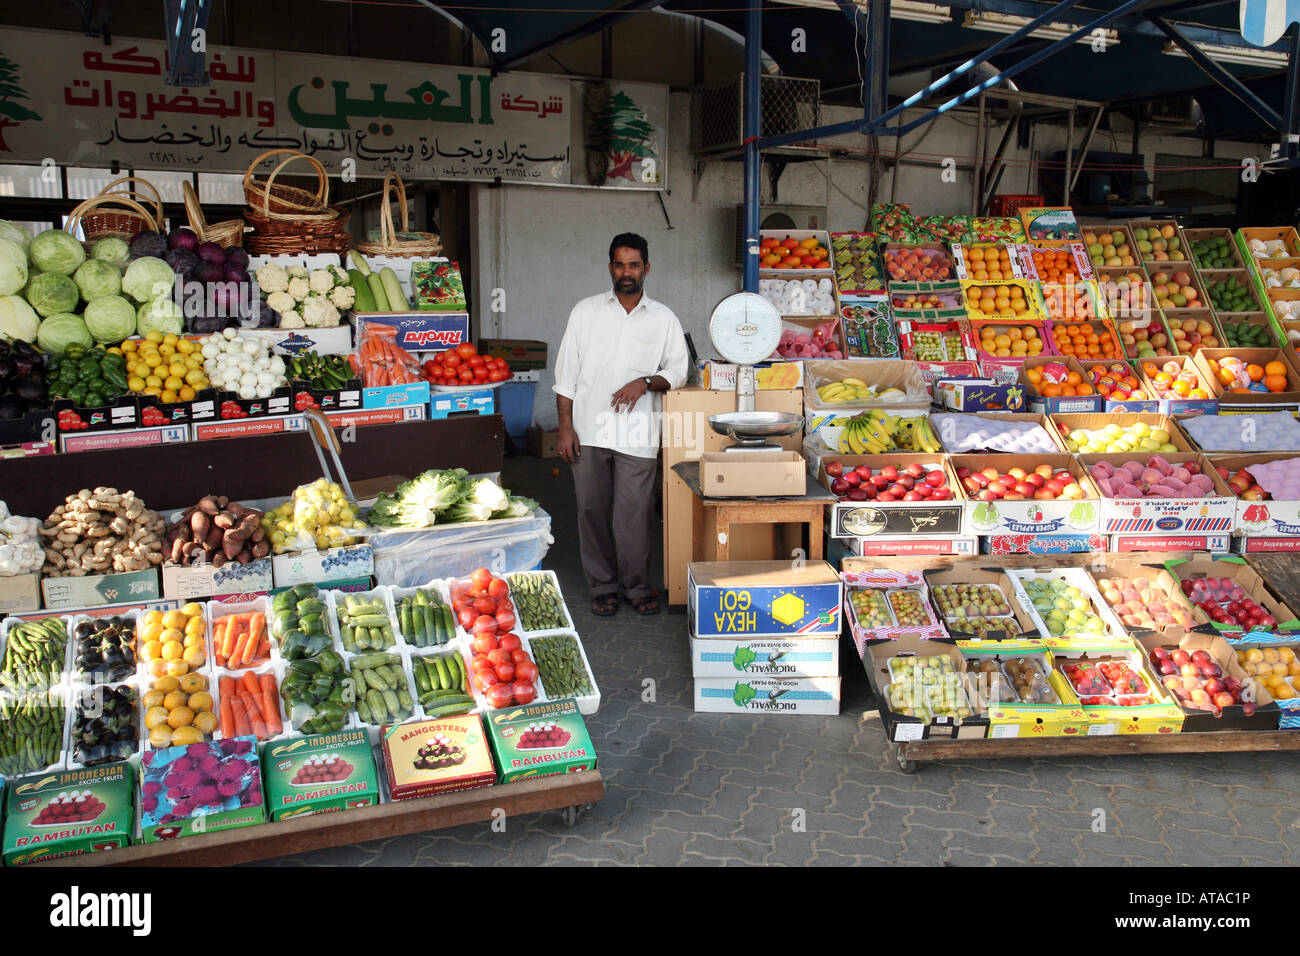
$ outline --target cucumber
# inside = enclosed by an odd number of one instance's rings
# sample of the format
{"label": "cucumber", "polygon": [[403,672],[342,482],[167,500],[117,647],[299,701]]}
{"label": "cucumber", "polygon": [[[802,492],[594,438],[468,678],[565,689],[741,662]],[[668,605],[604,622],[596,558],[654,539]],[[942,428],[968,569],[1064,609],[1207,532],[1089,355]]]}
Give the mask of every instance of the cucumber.
{"label": "cucumber", "polygon": [[360,271],[354,269],[349,271],[350,284],[355,292],[354,311],[362,312],[375,311],[375,301],[366,278]]}
{"label": "cucumber", "polygon": [[411,307],[402,289],[396,273],[389,267],[385,267],[379,272],[385,296],[388,302],[390,311],[410,311]]}
{"label": "cucumber", "polygon": [[364,277],[368,277],[372,271],[362,255],[354,250],[349,253],[350,259],[355,269]]}
{"label": "cucumber", "polygon": [[367,283],[375,302],[375,311],[382,312],[392,311],[388,302],[384,287],[379,275],[372,272],[367,278]]}

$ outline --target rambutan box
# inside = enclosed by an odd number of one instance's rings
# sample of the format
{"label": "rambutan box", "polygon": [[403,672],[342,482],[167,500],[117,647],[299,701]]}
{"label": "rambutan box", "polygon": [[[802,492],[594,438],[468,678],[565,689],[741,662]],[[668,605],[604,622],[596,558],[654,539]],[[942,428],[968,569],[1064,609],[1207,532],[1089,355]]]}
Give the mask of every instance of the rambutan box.
{"label": "rambutan box", "polygon": [[267,820],[256,737],[244,736],[218,741],[152,750],[141,756],[140,820],[142,841],[147,843],[263,823]]}
{"label": "rambutan box", "polygon": [[555,776],[592,770],[597,767],[597,757],[583,720],[573,699],[561,699],[490,711],[485,715],[491,744],[498,770],[500,783],[547,776]]}
{"label": "rambutan box", "polygon": [[311,735],[266,743],[261,749],[270,819],[276,820],[379,804],[379,789],[374,757],[367,730],[355,730],[331,734]]}
{"label": "rambutan box", "polygon": [[81,770],[57,771],[11,779],[8,786],[3,841],[3,863],[8,867],[113,849],[130,844],[134,820],[132,804],[133,783],[127,763],[116,763]]}

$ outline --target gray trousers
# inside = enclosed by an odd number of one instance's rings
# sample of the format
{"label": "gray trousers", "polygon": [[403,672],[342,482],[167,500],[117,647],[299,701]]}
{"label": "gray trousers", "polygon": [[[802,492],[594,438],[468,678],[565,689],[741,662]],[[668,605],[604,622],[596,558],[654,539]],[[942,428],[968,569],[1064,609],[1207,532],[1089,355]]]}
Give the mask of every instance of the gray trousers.
{"label": "gray trousers", "polygon": [[657,459],[637,457],[584,444],[577,462],[572,467],[576,494],[580,553],[591,596],[617,595],[621,585],[626,598],[635,600],[650,597],[655,592],[648,579]]}

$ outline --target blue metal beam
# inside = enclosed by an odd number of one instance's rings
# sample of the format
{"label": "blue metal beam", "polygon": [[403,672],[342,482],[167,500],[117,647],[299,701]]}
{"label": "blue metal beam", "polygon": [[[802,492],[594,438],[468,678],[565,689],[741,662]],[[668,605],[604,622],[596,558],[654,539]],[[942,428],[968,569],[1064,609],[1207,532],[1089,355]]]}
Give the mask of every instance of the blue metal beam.
{"label": "blue metal beam", "polygon": [[[1094,30],[1108,25],[1115,18],[1144,5],[1151,0],[1128,0],[1118,7],[1102,14],[1090,23],[1084,25],[1071,32],[1068,36],[1029,56],[1015,65],[982,82],[959,96],[949,100],[910,123],[896,127],[884,128],[877,125],[868,131],[902,136],[914,129],[973,99],[991,88],[1065,49]],[[937,88],[944,86],[954,77],[964,72],[968,68],[960,68],[931,86]],[[1040,24],[1032,22],[1009,38],[1017,41]],[[992,57],[994,48],[989,49],[975,64]],[[880,119],[884,121],[902,109],[896,107]]]}
{"label": "blue metal beam", "polygon": [[760,176],[761,158],[758,140],[761,132],[760,119],[762,32],[762,6],[754,1],[746,13],[745,60],[743,103],[743,124],[744,146],[743,168],[744,178],[744,213],[743,220],[745,239],[743,266],[743,291],[758,292]]}
{"label": "blue metal beam", "polygon": [[1282,117],[1235,76],[1203,52],[1176,27],[1162,17],[1152,16],[1150,21],[1166,36],[1189,56],[1195,64],[1222,88],[1239,101],[1273,129],[1282,129],[1283,124]]}
{"label": "blue metal beam", "polygon": [[1281,155],[1293,160],[1300,154],[1300,140],[1296,139],[1300,131],[1300,28],[1292,26],[1288,39],[1290,47],[1284,105],[1284,117],[1279,131],[1281,136]]}

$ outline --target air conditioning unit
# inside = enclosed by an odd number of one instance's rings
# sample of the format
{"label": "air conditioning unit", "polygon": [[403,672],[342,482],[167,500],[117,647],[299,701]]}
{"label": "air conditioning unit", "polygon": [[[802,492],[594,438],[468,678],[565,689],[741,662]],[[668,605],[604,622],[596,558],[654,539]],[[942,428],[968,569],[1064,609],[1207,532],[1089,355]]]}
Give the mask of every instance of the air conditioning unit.
{"label": "air conditioning unit", "polygon": [[[692,152],[701,153],[737,148],[744,143],[744,77],[739,75],[734,82],[695,89],[692,98]],[[760,136],[772,136],[814,128],[819,125],[820,84],[819,80],[765,75],[760,78]]]}
{"label": "air conditioning unit", "polygon": [[[775,230],[788,229],[792,230],[819,229],[827,229],[827,207],[789,204],[760,204],[759,217],[759,228]],[[739,268],[743,266],[745,250],[744,206],[738,204],[735,208],[734,229],[734,244],[733,265]]]}
{"label": "air conditioning unit", "polygon": [[1200,118],[1200,110],[1194,98],[1190,95],[1151,102],[1151,119],[1158,122],[1183,124],[1194,127]]}

